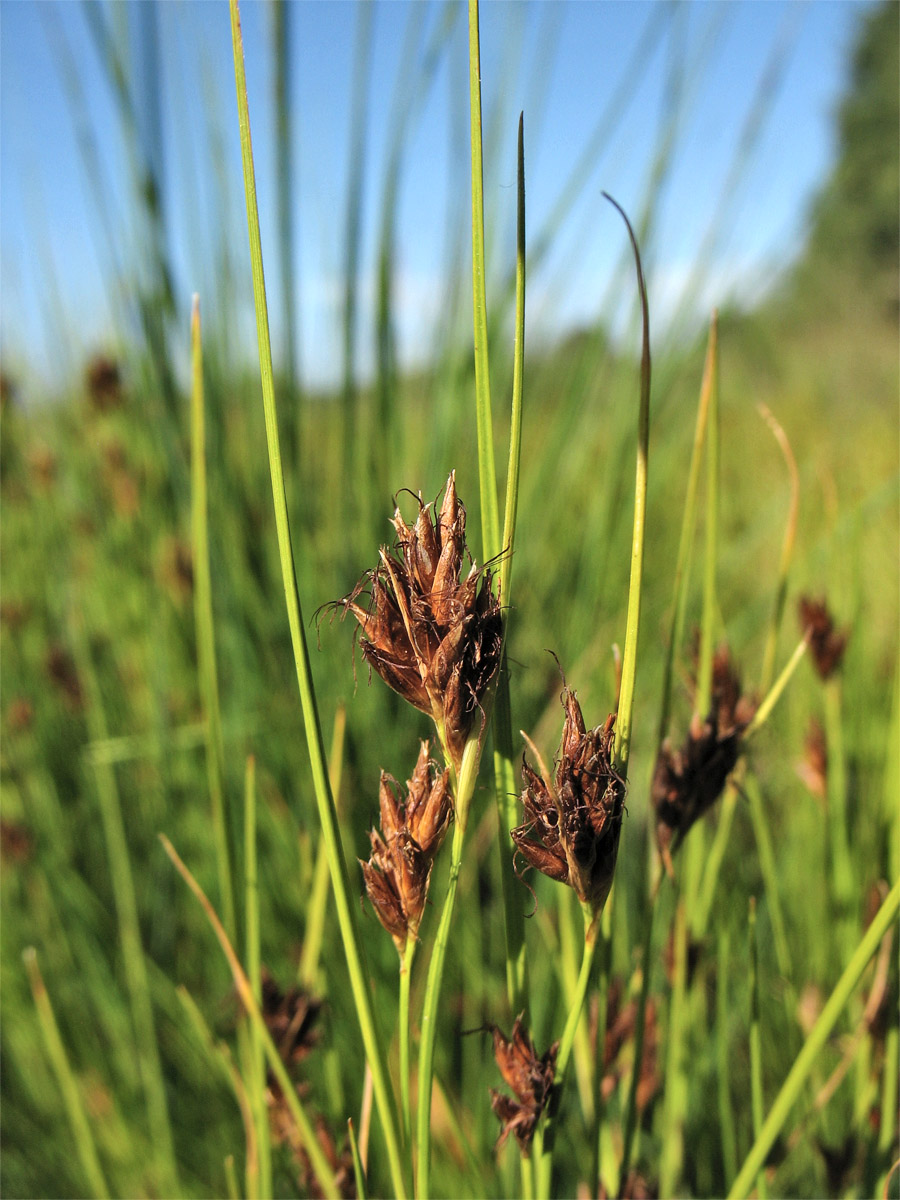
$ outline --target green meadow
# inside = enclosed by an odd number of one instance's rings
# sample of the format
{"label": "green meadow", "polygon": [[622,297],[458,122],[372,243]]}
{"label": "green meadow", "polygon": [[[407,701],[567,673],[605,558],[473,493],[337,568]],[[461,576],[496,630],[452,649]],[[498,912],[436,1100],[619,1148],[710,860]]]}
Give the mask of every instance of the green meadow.
{"label": "green meadow", "polygon": [[[515,187],[488,201],[486,310],[473,355],[469,174],[445,286],[447,322],[420,369],[397,366],[393,192],[386,186],[372,380],[312,391],[289,346],[274,362],[234,354],[228,315],[251,310],[243,179],[222,181],[244,239],[215,250],[194,327],[177,318],[152,175],[135,132],[130,218],[144,230],[140,270],[109,282],[127,302],[129,323],[102,353],[75,345],[66,381],[39,395],[23,360],[3,361],[2,488],[2,1190],[7,1197],[425,1196],[898,1196],[898,905],[900,901],[900,674],[898,670],[898,8],[888,2],[861,15],[847,90],[835,115],[836,165],[813,205],[805,248],[756,307],[722,309],[715,330],[656,339],[649,311],[652,376],[641,362],[641,295],[627,225],[597,191],[597,216],[622,250],[598,323],[517,359],[516,239],[490,240],[517,220]],[[497,616],[463,663],[462,698],[444,698],[436,723],[381,679],[372,626],[341,602],[370,603],[400,555],[393,505],[414,526],[421,500],[439,513],[450,473],[466,510],[465,541]],[[414,919],[401,884],[401,941],[380,924],[363,882],[374,829],[392,846],[379,801],[380,771],[394,778],[409,821],[408,787],[423,738],[452,798],[444,845],[415,870],[429,878]],[[549,879],[509,841],[513,825],[550,844],[593,803],[592,871],[613,838],[610,898],[580,894],[571,844]],[[563,688],[573,690],[592,737],[618,709],[601,787],[582,770],[574,810],[564,808]],[[346,223],[344,363],[356,353],[354,258],[360,199],[334,217]],[[121,29],[91,9],[126,124],[139,84],[118,72]],[[636,464],[649,383],[649,427],[641,576],[634,576]],[[521,1013],[531,1051],[519,1092],[495,1059]],[[522,814],[522,753],[554,799],[544,826]],[[291,137],[282,84],[291,71],[275,21],[273,111],[280,137]],[[712,795],[704,759],[691,794],[687,757],[705,752],[701,729],[729,760]],[[726,729],[721,667],[726,644],[744,703]],[[668,753],[681,817],[661,816],[658,755]],[[655,195],[631,214],[639,250],[652,242]],[[526,264],[552,247],[557,227],[531,230],[525,216]],[[292,304],[290,271],[272,273],[268,308]],[[833,625],[807,644],[811,603],[825,605]],[[234,953],[229,959],[190,881],[206,896]],[[634,336],[613,340],[600,317],[623,313]],[[216,112],[200,113],[215,171]],[[517,502],[514,541],[503,534],[508,491]],[[475,161],[497,146],[473,123]],[[468,638],[486,617],[468,610],[458,627]],[[278,252],[290,259],[291,223],[281,221]],[[412,636],[414,693],[425,652]],[[457,98],[468,141],[470,96]],[[398,111],[397,146],[410,130]]]}

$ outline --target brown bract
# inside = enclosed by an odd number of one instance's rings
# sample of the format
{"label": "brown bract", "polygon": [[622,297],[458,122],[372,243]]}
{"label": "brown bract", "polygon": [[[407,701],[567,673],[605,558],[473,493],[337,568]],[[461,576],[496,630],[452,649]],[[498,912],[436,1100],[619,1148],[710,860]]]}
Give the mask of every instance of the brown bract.
{"label": "brown bract", "polygon": [[416,935],[426,901],[432,863],[446,832],[453,811],[449,788],[449,768],[440,773],[428,757],[429,745],[423,741],[413,777],[407,782],[407,798],[401,802],[397,782],[382,771],[379,794],[381,833],[373,829],[370,833],[372,852],[368,862],[361,862],[367,892],[380,922],[392,936],[399,953],[403,953],[408,937]]}
{"label": "brown bract", "polygon": [[667,738],[660,749],[651,789],[651,798],[657,817],[656,837],[660,852],[668,862],[690,828],[717,800],[738,760],[741,738],[755,711],[754,702],[742,695],[739,677],[732,663],[727,646],[717,649],[713,663],[711,709],[705,721],[694,720],[682,749],[674,749]]}
{"label": "brown bract", "polygon": [[492,1026],[495,1059],[505,1082],[515,1094],[515,1100],[495,1089],[490,1090],[492,1108],[503,1124],[497,1144],[499,1149],[511,1133],[515,1136],[523,1155],[528,1156],[537,1123],[550,1097],[553,1085],[555,1064],[559,1043],[555,1042],[543,1056],[539,1058],[519,1016],[515,1021],[511,1038],[507,1039],[498,1027]]}
{"label": "brown bract", "polygon": [[[418,498],[419,509],[414,525],[408,525],[397,508],[392,522],[398,536],[394,551],[381,547],[379,564],[366,574],[349,597],[337,603],[357,618],[362,632],[361,646],[366,660],[387,684],[417,708],[431,716],[443,734],[450,756],[458,770],[464,747],[485,694],[499,666],[502,644],[501,607],[492,590],[492,573],[472,563],[467,573],[462,575],[463,557],[469,557],[465,537],[465,509],[456,494],[455,473],[450,474],[439,514]],[[368,605],[357,602],[368,593]]]}
{"label": "brown bract", "polygon": [[817,600],[804,595],[798,602],[798,610],[801,627],[808,636],[811,656],[817,672],[823,680],[827,680],[841,665],[849,636],[848,630],[837,631],[833,618],[824,600]]}
{"label": "brown bract", "polygon": [[524,790],[522,794],[525,822],[510,832],[517,848],[529,864],[555,880],[572,885],[580,900],[599,912],[612,886],[624,807],[625,783],[611,762],[615,716],[611,714],[604,725],[587,731],[576,694],[564,686],[563,700],[566,714],[554,781],[537,773],[523,757]]}

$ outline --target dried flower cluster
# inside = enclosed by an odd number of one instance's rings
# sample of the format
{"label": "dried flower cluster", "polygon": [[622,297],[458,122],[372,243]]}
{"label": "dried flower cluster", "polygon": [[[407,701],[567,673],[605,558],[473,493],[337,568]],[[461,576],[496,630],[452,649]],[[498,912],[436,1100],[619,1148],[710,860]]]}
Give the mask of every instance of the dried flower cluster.
{"label": "dried flower cluster", "polygon": [[660,852],[668,861],[693,824],[711,808],[721,793],[739,757],[741,738],[755,711],[755,703],[742,695],[740,679],[732,663],[727,645],[718,649],[714,657],[710,712],[702,724],[695,717],[683,748],[675,750],[666,739],[661,747],[651,788],[651,798],[657,817],[656,837]]}
{"label": "dried flower cluster", "polygon": [[497,1026],[492,1027],[495,1059],[505,1082],[515,1094],[515,1100],[495,1089],[491,1089],[491,1102],[493,1110],[503,1124],[497,1144],[499,1149],[511,1133],[515,1136],[523,1155],[528,1156],[537,1124],[549,1100],[553,1085],[555,1064],[559,1043],[555,1042],[542,1057],[538,1058],[531,1039],[523,1027],[521,1016],[516,1018],[511,1038],[507,1039]]}
{"label": "dried flower cluster", "polygon": [[609,894],[615,869],[624,805],[625,783],[611,762],[615,715],[610,715],[604,725],[587,731],[582,712],[574,692],[564,685],[563,700],[566,714],[554,781],[536,772],[523,757],[524,790],[522,796],[526,821],[510,833],[518,850],[528,863],[553,879],[571,885],[582,902],[599,912]]}
{"label": "dried flower cluster", "polygon": [[[469,558],[465,537],[465,509],[456,494],[455,473],[450,474],[439,514],[418,497],[419,511],[413,526],[407,525],[397,508],[392,522],[399,538],[394,553],[382,546],[379,564],[365,575],[352,594],[338,604],[355,616],[362,630],[362,651],[369,665],[402,697],[433,718],[455,766],[459,768],[464,747],[487,690],[499,666],[502,646],[501,608],[492,590],[491,573],[472,562],[469,571],[461,578],[464,555]],[[356,602],[367,591],[368,606]]]}
{"label": "dried flower cluster", "polygon": [[392,936],[401,955],[410,935],[415,938],[425,905],[432,863],[448,827],[452,813],[452,801],[449,788],[449,768],[440,773],[429,757],[429,743],[423,741],[413,776],[407,783],[406,802],[400,802],[397,782],[382,771],[380,786],[381,833],[373,829],[370,833],[372,852],[369,862],[361,863],[367,892],[380,922]]}
{"label": "dried flower cluster", "polygon": [[816,669],[822,680],[826,680],[838,670],[841,665],[849,636],[848,630],[837,631],[833,618],[824,600],[816,600],[804,595],[799,601],[798,608],[801,627],[808,634],[811,656]]}

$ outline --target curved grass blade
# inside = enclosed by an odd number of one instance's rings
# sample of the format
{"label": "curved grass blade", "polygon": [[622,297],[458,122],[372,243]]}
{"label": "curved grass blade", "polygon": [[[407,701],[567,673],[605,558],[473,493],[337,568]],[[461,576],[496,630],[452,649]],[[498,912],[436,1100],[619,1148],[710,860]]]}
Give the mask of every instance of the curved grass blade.
{"label": "curved grass blade", "polygon": [[337,913],[357,1012],[386,1143],[393,1187],[398,1198],[407,1194],[401,1163],[396,1113],[390,1087],[381,1037],[375,1018],[368,983],[369,979],[355,906],[351,903],[348,872],[341,847],[336,811],[328,777],[325,753],[303,623],[290,533],[276,413],[272,359],[259,224],[238,2],[230,0],[230,7],[236,86],[240,127],[264,411],[277,534],[286,604],[317,805],[329,863]]}

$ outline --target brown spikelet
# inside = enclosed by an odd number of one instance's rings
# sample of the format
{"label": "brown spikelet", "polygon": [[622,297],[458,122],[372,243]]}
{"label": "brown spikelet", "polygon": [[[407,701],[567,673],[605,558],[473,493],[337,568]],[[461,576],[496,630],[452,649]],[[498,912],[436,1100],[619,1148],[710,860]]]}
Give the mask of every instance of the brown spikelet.
{"label": "brown spikelet", "polygon": [[826,680],[840,668],[849,637],[849,630],[838,631],[824,599],[817,600],[803,595],[798,601],[798,610],[801,628],[808,634],[811,657],[817,671],[822,680]]}
{"label": "brown spikelet", "polygon": [[720,647],[714,657],[710,712],[704,721],[693,720],[682,749],[675,749],[667,739],[660,749],[651,786],[651,798],[657,819],[656,836],[660,851],[667,862],[694,823],[715,804],[738,760],[742,734],[752,718],[755,708],[753,702],[742,694],[740,680],[732,663],[727,647]]}
{"label": "brown spikelet", "polygon": [[445,834],[452,815],[452,804],[449,787],[449,768],[441,772],[429,758],[429,743],[423,742],[414,772],[407,784],[406,798],[401,803],[398,783],[385,773],[381,774],[379,793],[381,832],[370,831],[371,854],[368,862],[361,862],[366,890],[380,922],[393,938],[399,953],[403,953],[408,937],[415,937],[425,906],[432,863]]}
{"label": "brown spikelet", "polygon": [[612,885],[624,807],[625,783],[611,763],[615,715],[610,715],[604,725],[587,731],[576,695],[564,684],[563,701],[566,713],[554,781],[538,775],[523,758],[523,778],[525,786],[522,796],[525,822],[510,832],[517,849],[529,864],[555,880],[572,885],[580,900],[598,911],[604,904]]}
{"label": "brown spikelet", "polygon": [[322,1005],[322,1001],[312,996],[301,987],[293,986],[283,991],[269,973],[263,968],[262,977],[261,1012],[266,1025],[284,1063],[290,1069],[302,1062],[317,1044],[318,1036],[315,1027]]}
{"label": "brown spikelet", "polygon": [[83,705],[83,691],[74,660],[68,650],[58,644],[52,644],[47,652],[45,659],[45,670],[48,678],[64,698],[71,711],[79,711]]}
{"label": "brown spikelet", "polygon": [[826,798],[828,767],[828,755],[826,737],[823,725],[814,717],[810,717],[804,740],[804,758],[797,766],[797,773],[810,792],[821,801]]}
{"label": "brown spikelet", "polygon": [[502,626],[500,605],[492,590],[492,573],[473,564],[461,578],[464,557],[469,557],[465,537],[465,509],[456,494],[455,473],[450,474],[438,515],[417,496],[419,511],[413,524],[409,526],[397,508],[392,521],[398,538],[392,551],[382,546],[379,564],[366,574],[350,595],[336,604],[359,621],[363,656],[388,685],[410,703],[433,718],[444,739],[455,766],[459,767],[464,747],[500,661]]}
{"label": "brown spikelet", "polygon": [[496,1089],[490,1089],[492,1109],[503,1124],[497,1144],[498,1149],[511,1133],[515,1136],[523,1156],[528,1156],[536,1127],[552,1092],[555,1064],[559,1043],[555,1042],[543,1056],[538,1057],[531,1039],[525,1030],[520,1016],[515,1019],[511,1038],[507,1039],[498,1027],[492,1026],[495,1059],[505,1082],[515,1094],[515,1100]]}

